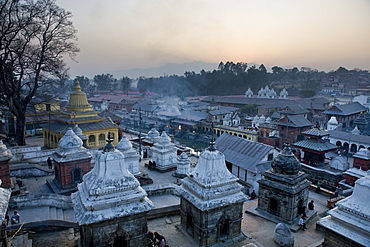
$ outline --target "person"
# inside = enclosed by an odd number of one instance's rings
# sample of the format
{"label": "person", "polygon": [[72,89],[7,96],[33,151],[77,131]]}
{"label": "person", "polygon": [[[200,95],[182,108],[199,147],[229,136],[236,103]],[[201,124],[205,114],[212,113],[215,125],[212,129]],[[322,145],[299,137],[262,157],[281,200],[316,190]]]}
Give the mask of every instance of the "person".
{"label": "person", "polygon": [[166,240],[164,236],[159,234],[158,232],[154,232],[155,240],[156,244],[160,247],[164,247],[166,244]]}
{"label": "person", "polygon": [[47,162],[49,170],[50,169],[52,169],[52,161],[50,157],[48,157]]}
{"label": "person", "polygon": [[21,223],[20,222],[20,216],[17,211],[14,211],[14,215],[12,215],[11,219],[11,223],[12,225],[17,224]]}
{"label": "person", "polygon": [[302,230],[303,231],[308,228],[306,226],[306,225],[304,221],[303,217],[300,217],[299,222],[298,220],[298,225],[301,226]]}
{"label": "person", "polygon": [[320,193],[321,189],[322,182],[320,181],[318,181],[317,184],[317,188],[315,192],[318,193]]}
{"label": "person", "polygon": [[153,232],[150,232],[149,230],[147,237],[147,246],[150,247],[154,247],[155,245],[154,240],[155,240]]}
{"label": "person", "polygon": [[256,198],[256,194],[254,189],[251,194],[250,199],[253,200]]}
{"label": "person", "polygon": [[311,200],[308,204],[308,209],[310,210],[314,210],[314,200]]}
{"label": "person", "polygon": [[5,217],[6,223],[6,225],[8,225],[10,218],[8,212],[7,212]]}

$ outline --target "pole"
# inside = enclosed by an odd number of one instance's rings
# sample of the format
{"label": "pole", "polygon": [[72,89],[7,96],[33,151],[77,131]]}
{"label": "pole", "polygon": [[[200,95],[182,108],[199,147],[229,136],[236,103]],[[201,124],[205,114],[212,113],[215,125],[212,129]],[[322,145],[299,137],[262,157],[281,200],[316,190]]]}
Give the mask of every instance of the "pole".
{"label": "pole", "polygon": [[141,108],[139,108],[139,156],[140,154],[139,162],[141,162],[142,158],[142,148],[141,133],[141,122],[142,118],[141,113]]}

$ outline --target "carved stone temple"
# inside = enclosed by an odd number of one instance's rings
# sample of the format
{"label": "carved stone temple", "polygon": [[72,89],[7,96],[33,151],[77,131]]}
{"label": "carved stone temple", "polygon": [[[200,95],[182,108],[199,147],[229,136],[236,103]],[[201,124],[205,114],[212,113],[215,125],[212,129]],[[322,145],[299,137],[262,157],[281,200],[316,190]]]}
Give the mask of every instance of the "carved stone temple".
{"label": "carved stone temple", "polygon": [[237,183],[238,178],[229,172],[225,163],[225,158],[223,154],[215,149],[212,142],[210,147],[202,152],[197,165],[182,182],[180,191],[181,199],[180,205],[181,217],[181,228],[194,239],[195,242],[201,246],[214,246],[222,244],[224,246],[232,242],[243,240],[241,233],[241,224],[243,212],[243,202],[248,198],[241,190],[242,186]]}
{"label": "carved stone temple", "polygon": [[90,246],[98,247],[101,246],[114,246],[131,247],[146,246],[147,242],[147,215],[148,211],[154,208],[153,203],[147,198],[147,194],[140,185],[138,180],[128,171],[123,154],[111,144],[112,140],[108,137],[108,142],[102,151],[97,152],[95,166],[89,173],[84,176],[83,182],[78,185],[78,192],[72,194],[72,200],[77,221],[80,227],[81,245],[85,247]]}
{"label": "carved stone temple", "polygon": [[151,149],[152,156],[152,160],[156,162],[156,169],[163,171],[166,171],[177,167],[177,150],[174,143],[171,142],[171,138],[169,137],[165,131],[164,130],[158,139],[158,140]]}
{"label": "carved stone temple", "polygon": [[309,193],[308,188],[311,182],[305,178],[308,176],[301,170],[301,165],[294,154],[292,152],[291,147],[287,145],[277,157],[272,162],[271,167],[273,168],[263,173],[264,178],[258,181],[259,185],[259,197],[257,210],[266,212],[284,223],[293,224],[297,222],[308,201],[308,195]]}
{"label": "carved stone temple", "polygon": [[353,193],[352,195],[336,203],[336,207],[328,212],[328,216],[321,219],[317,222],[317,229],[324,230],[325,234],[325,238],[322,246],[326,247],[349,246],[353,247],[370,246],[370,206],[369,208],[370,200],[370,171],[368,171],[366,176],[356,181]]}

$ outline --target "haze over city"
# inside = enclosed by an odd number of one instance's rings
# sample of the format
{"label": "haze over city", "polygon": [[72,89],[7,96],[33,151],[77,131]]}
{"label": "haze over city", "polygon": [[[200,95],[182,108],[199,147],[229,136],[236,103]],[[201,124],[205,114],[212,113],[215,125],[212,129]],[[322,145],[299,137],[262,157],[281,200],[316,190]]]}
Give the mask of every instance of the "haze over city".
{"label": "haze over city", "polygon": [[130,69],[158,67],[168,63],[182,63],[194,61],[201,61],[209,63],[216,63],[228,61],[263,64],[269,69],[275,65],[283,67],[300,67],[305,66],[326,71],[334,70],[341,66],[351,69],[355,68],[370,69],[370,50],[368,46],[370,42],[370,2],[366,0],[354,0],[300,1],[288,0],[278,1],[266,0],[258,1],[240,0],[168,1],[158,0],[154,1],[142,0],[138,1],[100,0],[57,0],[57,4],[73,13],[73,24],[78,31],[78,44],[81,50],[76,59],[78,63],[68,61],[71,77],[78,75],[93,76],[97,74]]}

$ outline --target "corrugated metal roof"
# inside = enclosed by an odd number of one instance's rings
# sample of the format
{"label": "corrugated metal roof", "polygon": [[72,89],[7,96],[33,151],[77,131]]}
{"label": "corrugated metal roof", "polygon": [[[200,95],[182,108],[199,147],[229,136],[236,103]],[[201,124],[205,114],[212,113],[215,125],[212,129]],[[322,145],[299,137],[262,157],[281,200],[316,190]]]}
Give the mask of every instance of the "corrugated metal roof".
{"label": "corrugated metal roof", "polygon": [[370,145],[370,136],[360,135],[356,135],[351,133],[340,131],[334,130],[330,130],[332,131],[328,131],[330,135],[330,137],[348,142],[357,142]]}
{"label": "corrugated metal roof", "polygon": [[229,162],[251,172],[256,172],[256,167],[261,161],[274,147],[260,143],[252,141],[224,133],[216,140],[215,145],[217,149],[225,155],[225,159]]}

